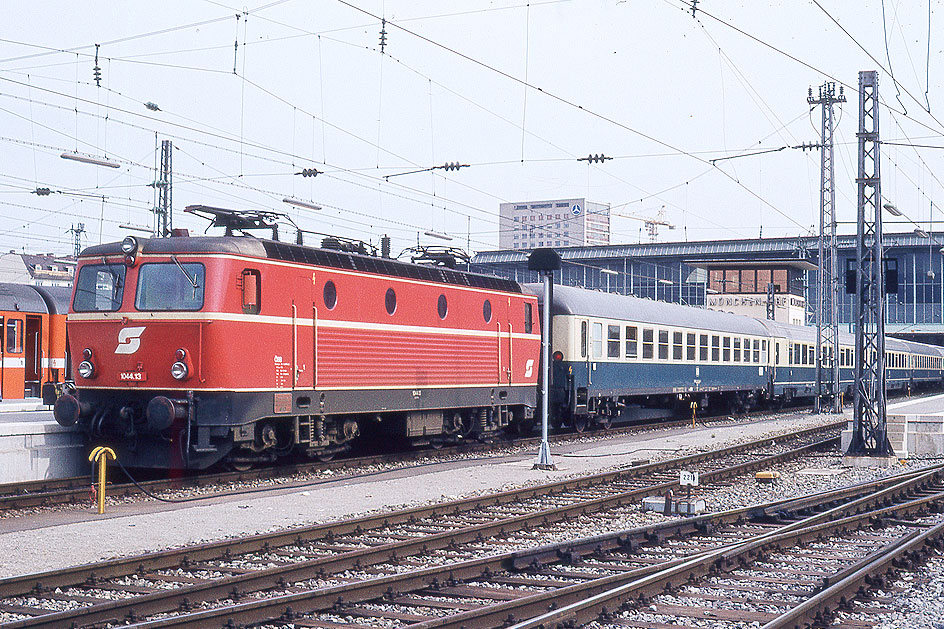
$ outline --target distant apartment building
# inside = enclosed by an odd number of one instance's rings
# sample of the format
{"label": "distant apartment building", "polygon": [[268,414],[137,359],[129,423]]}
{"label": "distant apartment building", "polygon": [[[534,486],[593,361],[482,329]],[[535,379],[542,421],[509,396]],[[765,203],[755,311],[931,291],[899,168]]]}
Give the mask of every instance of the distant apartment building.
{"label": "distant apartment building", "polygon": [[603,246],[610,244],[610,205],[590,202],[582,198],[573,198],[544,201],[533,201],[500,204],[500,226],[499,249],[532,249],[540,247]]}
{"label": "distant apartment building", "polygon": [[41,286],[62,286],[71,287],[76,263],[73,256],[55,256],[54,254],[34,255],[12,251],[0,255],[0,282]]}

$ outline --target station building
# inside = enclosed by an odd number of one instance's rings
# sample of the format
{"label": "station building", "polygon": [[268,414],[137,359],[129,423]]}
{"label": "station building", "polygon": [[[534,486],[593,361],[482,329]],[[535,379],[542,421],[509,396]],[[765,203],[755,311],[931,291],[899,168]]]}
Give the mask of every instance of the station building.
{"label": "station building", "polygon": [[[766,318],[769,312],[775,320],[791,323],[813,325],[816,305],[817,237],[797,237],[685,242],[628,244],[599,246],[561,247],[562,270],[555,272],[554,283],[594,289]],[[944,234],[934,233],[928,239],[910,232],[884,234],[886,256],[897,261],[899,291],[886,297],[886,332],[897,337],[944,345],[944,258],[940,247]],[[539,282],[540,276],[526,267],[529,250],[505,250],[478,253],[472,260],[472,269],[525,282]],[[838,294],[840,330],[852,331],[854,295],[847,295],[841,286]],[[854,258],[855,235],[839,236],[838,267],[842,273],[847,260]]]}

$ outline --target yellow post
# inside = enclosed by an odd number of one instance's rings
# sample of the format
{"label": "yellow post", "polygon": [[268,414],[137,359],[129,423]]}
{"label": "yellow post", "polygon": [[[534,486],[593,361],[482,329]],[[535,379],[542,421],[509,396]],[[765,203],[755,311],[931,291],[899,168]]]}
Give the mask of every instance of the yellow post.
{"label": "yellow post", "polygon": [[103,446],[98,446],[91,451],[89,457],[89,461],[98,464],[98,488],[97,492],[98,514],[104,514],[105,498],[106,472],[107,462],[109,456],[114,460],[118,459],[115,453],[111,448]]}
{"label": "yellow post", "polygon": [[692,428],[695,428],[696,420],[696,411],[698,406],[697,402],[693,400],[691,403],[692,417]]}

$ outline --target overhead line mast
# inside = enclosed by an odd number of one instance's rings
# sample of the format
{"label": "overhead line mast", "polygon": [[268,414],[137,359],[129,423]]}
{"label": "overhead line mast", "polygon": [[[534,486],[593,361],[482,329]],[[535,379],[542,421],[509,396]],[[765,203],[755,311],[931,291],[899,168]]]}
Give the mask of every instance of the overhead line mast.
{"label": "overhead line mast", "polygon": [[855,310],[855,331],[856,337],[855,360],[854,422],[852,436],[847,454],[853,456],[890,457],[894,454],[887,436],[885,382],[885,275],[882,236],[878,79],[876,71],[861,71],[859,75],[859,103],[856,255],[854,273],[856,301]]}
{"label": "overhead line mast", "polygon": [[817,296],[816,323],[817,330],[816,359],[816,394],[814,398],[814,412],[821,413],[824,394],[832,400],[830,406],[833,413],[841,413],[839,358],[840,354],[838,326],[838,293],[840,285],[838,274],[838,244],[836,231],[833,134],[834,128],[833,104],[846,102],[841,85],[837,97],[835,82],[827,82],[819,88],[818,97],[814,98],[810,87],[807,100],[810,105],[822,105],[820,218],[818,246]]}

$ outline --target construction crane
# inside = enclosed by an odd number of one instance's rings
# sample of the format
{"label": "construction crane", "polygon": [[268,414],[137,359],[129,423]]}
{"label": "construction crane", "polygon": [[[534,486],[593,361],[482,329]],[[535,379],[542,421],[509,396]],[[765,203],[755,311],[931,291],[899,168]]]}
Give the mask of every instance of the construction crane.
{"label": "construction crane", "polygon": [[623,214],[611,212],[611,216],[615,216],[641,221],[645,224],[646,232],[649,238],[649,242],[656,242],[658,237],[660,225],[666,227],[670,230],[674,230],[677,226],[665,220],[665,204],[658,211],[655,218],[649,218],[642,216],[627,214]]}

